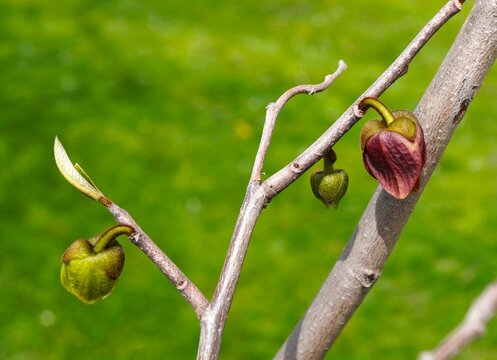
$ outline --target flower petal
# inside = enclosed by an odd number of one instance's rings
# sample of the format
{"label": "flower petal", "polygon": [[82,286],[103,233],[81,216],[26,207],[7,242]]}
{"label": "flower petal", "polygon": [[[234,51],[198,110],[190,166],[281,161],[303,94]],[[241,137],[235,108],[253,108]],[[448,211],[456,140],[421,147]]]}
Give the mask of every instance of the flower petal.
{"label": "flower petal", "polygon": [[421,147],[416,141],[411,142],[400,134],[396,132],[387,130],[378,133],[370,137],[365,146],[365,150],[363,155],[363,159],[367,170],[378,180],[385,190],[397,198],[402,199],[406,197],[414,188],[418,180],[423,165],[424,151],[424,146]]}
{"label": "flower petal", "polygon": [[378,133],[379,132],[384,131],[387,127],[386,123],[382,120],[370,120],[365,124],[361,130],[360,139],[361,147],[361,151],[363,151],[366,143],[370,137]]}

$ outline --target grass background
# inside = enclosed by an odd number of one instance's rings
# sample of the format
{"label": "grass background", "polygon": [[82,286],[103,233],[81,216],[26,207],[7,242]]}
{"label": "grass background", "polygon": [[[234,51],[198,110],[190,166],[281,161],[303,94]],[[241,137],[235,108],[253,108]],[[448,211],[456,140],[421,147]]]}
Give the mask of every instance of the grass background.
{"label": "grass background", "polygon": [[[110,198],[130,212],[145,230],[210,298],[213,292],[248,179],[264,116],[264,106],[294,84],[321,81],[324,75],[335,70],[338,59],[345,59],[350,69],[324,94],[294,98],[280,117],[264,171],[269,175],[290,161],[336,119],[389,64],[444,2],[384,1],[380,2],[323,0],[257,2],[245,0],[229,3],[217,1],[132,1],[128,0],[47,2],[38,0],[5,0],[0,3],[0,203],[1,209],[0,296],[0,359],[157,359],[194,359],[198,340],[198,324],[193,312],[159,272],[136,248],[123,239],[127,256],[125,268],[114,294],[97,305],[85,306],[59,286],[60,256],[73,239],[92,236],[114,223],[108,212],[70,187],[56,171],[52,153],[53,136],[59,135],[73,160],[79,162]],[[460,321],[472,299],[495,277],[497,172],[496,120],[497,72],[493,69],[475,99],[413,214],[381,278],[329,354],[328,358],[363,359],[415,358],[420,350],[432,347]],[[266,359],[274,354],[310,303],[354,228],[376,185],[362,167],[356,126],[336,147],[339,167],[346,168],[350,178],[349,190],[338,211],[326,210],[310,193],[307,174],[272,202],[258,223],[227,325],[221,356],[225,359]],[[408,73],[381,97],[391,107],[413,109],[439,65],[471,7],[472,2],[440,31],[413,62]],[[493,321],[486,336],[463,353],[460,359],[488,359],[496,357],[497,327]]]}

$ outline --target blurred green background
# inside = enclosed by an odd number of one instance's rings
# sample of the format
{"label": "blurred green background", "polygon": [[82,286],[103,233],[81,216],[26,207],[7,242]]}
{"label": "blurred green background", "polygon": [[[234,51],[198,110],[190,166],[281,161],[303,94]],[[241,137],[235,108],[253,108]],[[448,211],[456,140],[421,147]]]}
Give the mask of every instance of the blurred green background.
{"label": "blurred green background", "polygon": [[[194,359],[199,327],[193,312],[153,264],[125,238],[121,241],[127,253],[126,266],[113,295],[94,306],[83,305],[59,285],[60,256],[75,238],[92,236],[114,223],[104,208],[82,196],[60,176],[54,164],[52,150],[54,135],[59,135],[73,161],[81,163],[105,194],[130,212],[156,242],[206,294],[212,295],[246,186],[264,118],[264,107],[288,88],[299,83],[320,82],[343,58],[350,68],[323,94],[296,97],[281,114],[264,170],[269,175],[288,163],[319,135],[373,82],[445,1],[418,2],[405,0],[371,1],[299,0],[221,2],[217,1],[81,1],[3,0],[0,4],[0,204],[1,208],[0,295],[0,359]],[[420,351],[434,346],[461,320],[472,299],[496,276],[497,170],[497,71],[493,68],[467,114],[411,218],[381,278],[327,357],[353,359],[386,359],[415,358]],[[377,183],[362,169],[357,126],[336,147],[339,167],[348,169],[351,185],[338,211],[328,210],[311,195],[307,174],[272,202],[258,223],[226,328],[221,357],[225,359],[270,359],[304,312],[350,236]],[[408,73],[381,98],[395,108],[414,109],[472,6],[472,2],[438,33],[413,62]],[[460,359],[491,359],[497,351],[497,324],[492,322],[487,335],[464,352]]]}

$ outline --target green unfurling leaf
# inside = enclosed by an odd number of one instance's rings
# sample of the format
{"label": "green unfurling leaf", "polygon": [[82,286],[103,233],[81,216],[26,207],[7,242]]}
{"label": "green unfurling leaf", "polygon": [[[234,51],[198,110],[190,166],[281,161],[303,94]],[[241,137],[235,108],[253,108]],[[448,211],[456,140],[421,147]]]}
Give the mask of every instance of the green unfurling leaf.
{"label": "green unfurling leaf", "polygon": [[56,164],[59,170],[68,182],[84,194],[89,197],[97,201],[102,202],[103,199],[107,200],[102,192],[98,189],[90,178],[78,164],[74,165],[69,158],[60,140],[56,136],[54,144],[54,155]]}

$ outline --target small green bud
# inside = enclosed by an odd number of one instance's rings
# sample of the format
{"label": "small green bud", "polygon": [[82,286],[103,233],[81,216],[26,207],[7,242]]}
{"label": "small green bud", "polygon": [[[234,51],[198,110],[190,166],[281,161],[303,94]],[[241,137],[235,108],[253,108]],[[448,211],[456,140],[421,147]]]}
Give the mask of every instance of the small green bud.
{"label": "small green bud", "polygon": [[100,235],[87,240],[81,239],[74,241],[65,252],[62,258],[62,265],[60,277],[62,285],[72,294],[85,303],[92,304],[98,302],[106,297],[112,292],[124,266],[125,256],[124,252],[120,244],[115,240],[117,236],[125,234],[129,235],[135,231],[131,227],[124,225],[116,225]]}
{"label": "small green bud", "polygon": [[315,196],[328,207],[332,206],[336,209],[338,206],[340,201],[347,191],[348,183],[348,176],[345,170],[333,168],[333,164],[336,160],[336,156],[335,151],[331,150],[323,159],[324,163],[324,169],[315,171],[310,177],[311,188]]}

